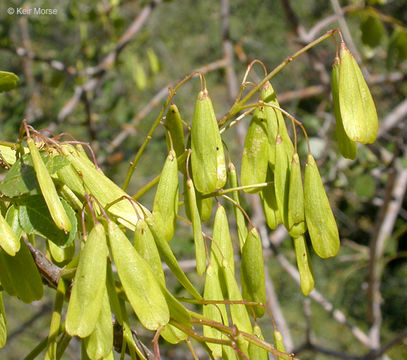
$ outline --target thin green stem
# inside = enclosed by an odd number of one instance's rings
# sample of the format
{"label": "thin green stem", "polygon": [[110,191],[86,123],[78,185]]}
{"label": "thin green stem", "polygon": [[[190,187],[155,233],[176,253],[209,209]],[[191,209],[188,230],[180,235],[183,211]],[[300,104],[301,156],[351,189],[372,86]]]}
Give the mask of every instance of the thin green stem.
{"label": "thin green stem", "polygon": [[244,190],[249,189],[253,189],[266,187],[271,184],[273,184],[273,182],[267,182],[263,183],[248,185],[231,188],[226,189],[222,189],[215,192],[203,195],[202,194],[202,199],[212,197],[220,196],[236,191]]}
{"label": "thin green stem", "polygon": [[[155,120],[153,124],[147,134],[145,139],[143,143],[135,155],[132,162],[131,162],[124,182],[122,187],[125,192],[129,184],[138,162],[145,149],[152,138],[152,136],[160,123],[166,109],[170,103],[177,90],[186,82],[192,78],[198,72],[194,72],[182,80],[176,85],[174,89],[170,90],[170,94],[167,99],[163,106],[161,111]],[[201,78],[201,88],[202,86],[202,75],[203,74],[199,73]]]}
{"label": "thin green stem", "polygon": [[252,89],[249,92],[243,99],[235,101],[235,102],[231,108],[218,122],[219,126],[223,126],[229,119],[241,111],[243,105],[257,92],[261,89],[263,85],[281,71],[286,66],[295,59],[313,47],[317,45],[327,39],[331,37],[337,30],[331,30],[326,33],[317,39],[302,48],[286,59],[269,73],[263,80]]}

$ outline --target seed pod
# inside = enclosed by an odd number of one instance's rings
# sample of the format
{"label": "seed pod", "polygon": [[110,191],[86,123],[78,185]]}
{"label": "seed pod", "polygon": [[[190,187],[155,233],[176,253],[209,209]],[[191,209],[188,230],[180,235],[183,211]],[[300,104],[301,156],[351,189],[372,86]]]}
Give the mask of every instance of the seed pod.
{"label": "seed pod", "polygon": [[66,332],[72,336],[78,336],[82,338],[89,336],[93,331],[96,325],[102,305],[103,296],[106,288],[106,261],[108,253],[107,247],[105,230],[102,224],[96,223],[92,229],[80,254],[79,263],[76,272],[66,316]]}
{"label": "seed pod", "polygon": [[365,144],[372,143],[376,140],[378,132],[378,119],[375,105],[367,85],[364,79],[361,71],[356,61],[344,43],[341,43],[340,57],[339,98],[340,112],[342,117],[344,129],[350,139]]}
{"label": "seed pod", "polygon": [[165,280],[164,273],[162,268],[161,261],[153,236],[147,224],[144,220],[140,220],[136,225],[134,236],[134,246],[137,251],[140,255],[150,266],[159,281],[165,284]]}
{"label": "seed pod", "polygon": [[[277,330],[274,330],[273,334],[274,342],[276,350],[280,351],[285,353],[286,352],[281,333]],[[276,358],[279,360],[283,360],[284,359],[280,357]]]}
{"label": "seed pod", "polygon": [[161,258],[165,261],[168,266],[179,282],[183,285],[185,289],[189,291],[191,295],[197,299],[201,299],[202,298],[195,288],[189,280],[179,265],[176,258],[171,249],[168,243],[163,239],[161,239],[157,231],[156,231],[154,222],[151,215],[145,218],[146,223],[147,223],[152,234]]}
{"label": "seed pod", "polygon": [[305,170],[304,185],[305,217],[313,248],[320,258],[326,258],[334,256],[338,253],[340,245],[339,235],[336,223],[316,164],[313,156],[309,153]]}
{"label": "seed pod", "polygon": [[[75,148],[70,145],[62,145],[61,148],[63,153],[67,158],[81,178],[85,187],[86,191],[94,195],[104,208],[107,204],[125,196],[130,196],[125,192],[117,185],[107,177],[103,173],[100,169],[96,169],[93,163],[87,158],[86,153],[80,148]],[[138,218],[132,205],[128,200],[123,200],[114,204],[107,209],[108,213],[117,217],[119,222],[131,230],[134,231]],[[149,212],[146,208],[139,204],[139,205],[147,215]],[[143,213],[139,212],[139,216],[143,217]]]}
{"label": "seed pod", "polygon": [[[246,309],[245,305],[241,304],[231,304],[230,307],[230,311],[232,322],[239,330],[252,334],[252,328],[249,316]],[[235,278],[230,268],[228,267],[222,267],[222,271],[224,279],[226,284],[228,297],[229,300],[239,301],[243,300],[242,296]],[[247,340],[242,339],[239,343],[240,348],[247,356],[248,352],[248,344]]]}
{"label": "seed pod", "polygon": [[70,245],[66,247],[62,248],[56,245],[56,244],[49,240],[47,240],[47,249],[53,260],[60,265],[62,264],[62,266],[68,262],[72,259],[75,253],[75,244],[74,242]]}
{"label": "seed pod", "polygon": [[18,297],[22,301],[26,303],[41,299],[43,295],[43,286],[41,278],[30,251],[24,241],[20,240],[20,249],[14,256],[10,256],[0,249],[0,282],[3,288],[9,295]]}
{"label": "seed pod", "polygon": [[281,136],[278,134],[276,144],[276,157],[274,173],[274,182],[275,192],[278,208],[282,221],[287,229],[289,229],[288,222],[288,202],[289,190],[290,168],[290,161],[291,157],[289,158],[287,153],[286,146]]}
{"label": "seed pod", "polygon": [[7,328],[6,323],[7,323],[6,319],[6,315],[4,307],[2,295],[2,291],[0,291],[0,349],[4,347],[6,343],[7,339]]}
{"label": "seed pod", "polygon": [[[219,278],[218,270],[217,266],[210,265],[207,267],[204,288],[204,300],[217,300],[221,301],[224,300],[220,283]],[[227,318],[226,306],[223,304],[208,304],[203,306],[203,316],[216,322],[223,323]],[[218,339],[222,339],[221,332],[210,326],[203,326],[203,336]],[[218,358],[222,356],[222,344],[208,343],[208,346],[211,350],[214,358]]]}
{"label": "seed pod", "polygon": [[89,359],[94,360],[104,359],[111,351],[113,347],[113,329],[110,305],[108,296],[107,291],[105,291],[102,300],[102,305],[96,325],[93,331],[90,336],[84,339],[84,345]]}
{"label": "seed pod", "polygon": [[302,235],[294,239],[294,243],[297,263],[298,271],[299,269],[301,289],[304,295],[308,295],[312,291],[314,287],[314,280],[311,261],[308,249],[304,235]]}
{"label": "seed pod", "polygon": [[339,99],[339,86],[340,64],[340,60],[336,57],[333,65],[332,72],[331,82],[333,103],[334,113],[336,121],[336,128],[335,133],[338,144],[339,151],[344,157],[352,160],[356,158],[357,152],[357,147],[355,142],[350,139],[346,133],[344,128],[340,110]]}
{"label": "seed pod", "polygon": [[[237,229],[238,236],[239,240],[240,250],[242,250],[245,241],[247,236],[247,229],[245,221],[244,215],[240,209],[236,205],[233,208],[235,214]],[[238,187],[238,182],[237,177],[236,170],[233,163],[229,162],[229,172],[230,188],[234,188]],[[238,191],[233,191],[232,196],[233,200],[240,205],[240,199]]]}
{"label": "seed pod", "polygon": [[187,179],[186,186],[188,206],[190,210],[190,214],[191,218],[195,248],[196,268],[198,275],[202,275],[204,273],[206,266],[206,253],[204,239],[202,234],[202,230],[201,223],[197,206],[196,201],[195,194],[194,185],[191,179]]}
{"label": "seed pod", "polygon": [[149,62],[150,67],[152,74],[155,74],[159,72],[160,68],[160,64],[158,58],[153,49],[149,48],[148,50],[147,48],[147,55]]}
{"label": "seed pod", "polygon": [[[185,152],[184,134],[183,125],[182,121],[181,116],[177,107],[175,104],[171,104],[167,112],[165,119],[165,124],[170,134],[172,142],[173,147],[175,151],[177,157],[181,156]],[[167,132],[166,135],[167,147],[169,151],[171,148],[171,142],[169,138]]]}
{"label": "seed pod", "polygon": [[218,126],[210,97],[206,89],[199,93],[194,112],[191,129],[191,149],[192,147],[191,159],[192,173],[197,190],[204,194],[212,192],[224,185],[223,174],[227,169],[223,170],[224,160],[224,155]]}
{"label": "seed pod", "polygon": [[198,209],[199,215],[202,222],[206,222],[210,219],[212,215],[213,197],[211,197],[203,198],[201,193],[197,192],[196,193],[196,202]]}
{"label": "seed pod", "polygon": [[115,280],[111,265],[109,260],[107,267],[106,276],[106,289],[108,294],[110,306],[113,313],[118,323],[123,326],[123,316],[119,298],[116,289]]}
{"label": "seed pod", "polygon": [[[243,151],[241,166],[241,175],[240,177],[242,185],[245,186],[266,182],[267,171],[269,156],[269,145],[267,131],[267,124],[265,116],[264,108],[259,108],[255,110],[246,135]],[[243,191],[250,193],[255,193],[259,192],[259,189],[246,189]]]}
{"label": "seed pod", "polygon": [[[242,251],[241,270],[241,279],[243,299],[252,302],[256,302],[264,304],[266,303],[264,268],[263,253],[262,244],[259,233],[257,232],[256,228],[252,228],[248,235]],[[265,311],[264,307],[257,306],[253,307],[256,317],[262,317],[264,315]],[[251,309],[248,309],[249,314],[252,314]]]}
{"label": "seed pod", "polygon": [[220,204],[218,204],[218,208],[215,217],[213,231],[213,242],[212,246],[211,251],[214,255],[219,267],[228,267],[231,271],[234,276],[235,272],[234,261],[233,247],[232,240],[230,234],[228,221],[226,213],[224,207]]}
{"label": "seed pod", "polygon": [[301,235],[306,232],[306,227],[304,209],[304,197],[300,162],[298,154],[294,153],[292,160],[290,173],[289,184],[288,207],[288,220],[289,232],[292,237],[295,238]]}
{"label": "seed pod", "polygon": [[171,240],[175,232],[176,218],[178,211],[178,191],[179,187],[176,155],[174,151],[170,150],[162,171],[157,190],[154,199],[153,212],[152,212],[155,222],[161,222],[160,228],[162,231],[161,235],[167,242]]}
{"label": "seed pod", "polygon": [[261,189],[259,194],[266,222],[269,228],[273,230],[281,223],[281,219],[280,214],[278,208],[276,196],[275,191],[274,177],[269,165],[266,181],[272,183]]}
{"label": "seed pod", "polygon": [[15,234],[11,228],[8,224],[5,218],[0,214],[0,246],[5,252],[11,256],[13,256],[19,251],[20,247],[20,241]]}
{"label": "seed pod", "polygon": [[49,210],[51,216],[58,228],[66,232],[71,231],[71,223],[60,200],[51,177],[40,155],[39,151],[31,137],[27,139],[27,144],[29,148],[32,159],[35,172],[40,189]]}
{"label": "seed pod", "polygon": [[[269,161],[273,171],[275,160],[275,148],[277,135],[280,134],[285,144],[287,152],[290,159],[294,149],[294,147],[288,134],[284,119],[282,113],[275,108],[264,106],[265,116],[267,123],[268,134],[270,146],[269,155]],[[266,82],[262,89],[261,94],[261,98],[265,103],[280,107],[280,106],[277,100],[275,92],[270,82]]]}
{"label": "seed pod", "polygon": [[155,330],[159,327],[168,323],[169,319],[169,310],[164,296],[160,287],[159,282],[153,273],[149,265],[138,253],[128,240],[126,236],[114,222],[110,221],[108,224],[108,235],[110,247],[120,280],[122,284],[128,300],[140,321],[144,327],[150,330]]}
{"label": "seed pod", "polygon": [[[267,360],[269,359],[268,354],[266,350],[250,342],[249,347],[249,357],[250,359],[263,360]],[[262,340],[264,340],[260,327],[256,324],[253,329],[253,335]]]}
{"label": "seed pod", "polygon": [[217,179],[216,188],[219,189],[223,187],[226,183],[227,179],[227,172],[225,159],[223,145],[220,135],[215,137],[216,142],[217,158]]}
{"label": "seed pod", "polygon": [[86,192],[83,183],[83,181],[74,168],[71,164],[68,164],[68,165],[64,167],[57,171],[57,176],[60,181],[64,184],[65,184],[78,196],[79,196],[83,197]]}

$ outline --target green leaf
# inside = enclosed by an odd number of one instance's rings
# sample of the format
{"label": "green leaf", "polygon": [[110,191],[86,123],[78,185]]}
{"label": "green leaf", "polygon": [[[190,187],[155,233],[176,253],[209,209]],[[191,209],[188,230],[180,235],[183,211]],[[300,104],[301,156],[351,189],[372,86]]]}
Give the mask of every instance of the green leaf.
{"label": "green leaf", "polygon": [[386,65],[389,70],[399,65],[403,60],[407,59],[407,30],[400,27],[396,27],[391,36],[389,42],[388,46],[387,53]]}
{"label": "green leaf", "polygon": [[364,199],[371,199],[374,195],[376,190],[376,186],[375,179],[370,175],[365,174],[367,175],[362,175],[356,178],[354,185],[355,192],[356,192],[358,196]]}
{"label": "green leaf", "polygon": [[376,47],[380,44],[383,37],[386,33],[384,26],[381,20],[377,16],[374,12],[369,12],[369,14],[364,14],[361,22],[360,27],[362,34],[362,42],[372,48]]}
{"label": "green leaf", "polygon": [[72,228],[70,232],[66,234],[63,230],[58,229],[50,215],[48,208],[42,195],[34,195],[20,200],[18,204],[19,206],[19,218],[20,224],[25,233],[38,235],[53,242],[58,246],[63,247],[69,246],[73,241],[75,237],[77,229],[77,221],[74,210],[70,206],[65,200],[61,199],[62,204],[67,214],[72,226]]}
{"label": "green leaf", "polygon": [[14,89],[17,85],[19,81],[19,79],[14,73],[8,72],[0,71],[0,93]]}
{"label": "green leaf", "polygon": [[[0,192],[9,197],[17,197],[31,192],[33,194],[37,193],[38,184],[31,157],[28,153],[21,158],[17,160],[8,172],[0,186]],[[48,171],[52,174],[69,164],[69,161],[64,157],[59,155],[55,156],[50,156],[45,152],[41,152],[41,156]]]}

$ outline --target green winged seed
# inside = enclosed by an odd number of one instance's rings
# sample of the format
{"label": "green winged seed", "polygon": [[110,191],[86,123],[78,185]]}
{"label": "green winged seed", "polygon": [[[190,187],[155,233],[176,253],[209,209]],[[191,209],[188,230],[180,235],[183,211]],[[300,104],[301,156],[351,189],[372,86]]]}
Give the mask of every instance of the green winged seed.
{"label": "green winged seed", "polygon": [[333,103],[334,113],[336,121],[335,134],[337,140],[338,146],[340,152],[344,157],[352,160],[356,158],[357,152],[357,147],[356,142],[352,141],[348,136],[345,131],[340,110],[339,99],[339,86],[340,64],[340,59],[336,56],[333,66],[332,71],[331,82]]}
{"label": "green winged seed", "polygon": [[307,296],[314,288],[314,280],[311,261],[305,237],[302,235],[294,239],[295,252],[296,256],[297,264],[300,276],[300,283],[303,294]]}
{"label": "green winged seed", "polygon": [[2,291],[0,291],[0,349],[4,347],[6,343],[7,339],[7,328],[6,323],[7,325],[6,316],[6,315],[4,307],[2,295]]}
{"label": "green winged seed", "polygon": [[275,191],[274,175],[271,170],[269,165],[266,181],[272,183],[262,188],[259,194],[264,214],[268,227],[272,230],[276,229],[276,228],[281,222],[280,211],[279,213],[277,202]]}
{"label": "green winged seed", "polygon": [[[61,148],[64,155],[65,155],[81,178],[87,193],[92,193],[104,208],[108,204],[125,196],[129,197],[130,196],[117,185],[107,177],[103,173],[100,169],[96,169],[93,163],[88,159],[86,154],[81,147],[77,148],[70,145],[62,145]],[[143,217],[143,213],[149,214],[148,210],[140,204],[139,205],[143,210],[137,215],[131,203],[128,200],[124,199],[109,207],[107,211],[114,216],[116,216],[119,222],[129,229],[133,231],[137,222],[139,217]]]}
{"label": "green winged seed", "polygon": [[[273,334],[274,342],[276,350],[280,351],[285,353],[286,351],[283,341],[282,335],[281,334],[278,330],[274,330]],[[281,357],[276,358],[279,360],[283,360],[283,358]]]}
{"label": "green winged seed", "polygon": [[[238,235],[240,250],[242,250],[245,241],[248,233],[245,221],[244,215],[240,208],[236,206],[233,207],[236,220],[237,231]],[[228,167],[229,169],[229,174],[230,188],[234,188],[238,187],[238,182],[236,170],[234,165],[230,162]],[[240,205],[240,197],[238,191],[232,192],[232,197],[235,202]]]}
{"label": "green winged seed", "polygon": [[[267,125],[264,108],[259,108],[255,110],[247,132],[243,149],[240,178],[243,186],[245,186],[262,183],[266,181],[268,163],[269,159],[269,146],[267,130]],[[257,193],[260,189],[246,189],[243,191],[250,193]]]}
{"label": "green winged seed", "polygon": [[0,282],[4,290],[11,296],[16,296],[25,303],[30,303],[33,301],[40,300],[43,295],[43,284],[39,273],[29,249],[23,240],[21,240],[20,249],[14,256],[10,256],[0,249]]}
{"label": "green winged seed", "polygon": [[375,105],[368,87],[364,79],[361,71],[356,61],[344,43],[341,43],[340,58],[339,91],[339,98],[340,112],[342,117],[344,129],[350,139],[365,144],[372,143],[376,140],[378,132],[378,119]]}
{"label": "green winged seed", "polygon": [[203,198],[201,193],[197,192],[196,193],[196,201],[200,218],[202,222],[206,222],[211,219],[212,213],[213,201],[213,197],[211,197]]}
{"label": "green winged seed", "polygon": [[278,135],[276,143],[276,158],[274,172],[274,185],[277,204],[281,219],[287,229],[289,229],[288,222],[288,205],[289,189],[290,167],[290,162],[291,157],[289,158],[286,150],[286,146],[284,141],[280,135]]}
{"label": "green winged seed", "polygon": [[197,190],[203,194],[210,193],[223,186],[226,180],[222,177],[226,170],[224,167],[224,157],[223,148],[217,123],[211,100],[206,89],[199,93],[194,112],[191,129],[191,149],[192,147],[191,159],[192,173]]}
{"label": "green winged seed", "polygon": [[[231,304],[230,307],[230,312],[232,321],[235,326],[240,330],[250,334],[252,333],[252,328],[249,316],[247,311],[245,305],[241,304]],[[224,279],[226,284],[228,297],[229,300],[242,301],[243,299],[236,280],[230,268],[228,267],[222,267],[222,271]],[[246,354],[248,354],[248,342],[244,340],[239,343],[241,350]]]}
{"label": "green winged seed", "polygon": [[201,296],[189,280],[179,265],[176,258],[169,245],[165,240],[160,237],[156,229],[155,230],[156,225],[151,215],[145,218],[145,222],[146,221],[152,234],[161,258],[164,260],[172,272],[178,280],[183,286],[193,297],[197,299],[201,299]]}
{"label": "green winged seed", "polygon": [[170,150],[164,165],[155,196],[152,214],[156,223],[161,222],[159,229],[163,232],[161,234],[166,241],[170,241],[174,235],[178,210],[178,198],[179,190],[177,163],[176,155],[174,150]]}
{"label": "green winged seed", "polygon": [[231,271],[234,276],[235,272],[233,248],[232,240],[230,234],[228,221],[225,209],[221,204],[218,204],[218,208],[215,216],[213,230],[213,242],[212,246],[211,251],[214,255],[218,263],[219,267],[228,267]]}
{"label": "green winged seed", "polygon": [[[262,244],[259,233],[257,232],[256,228],[252,228],[248,235],[242,251],[241,268],[241,273],[242,295],[244,300],[265,304],[266,300],[264,268],[263,253]],[[253,307],[257,318],[259,318],[263,316],[265,312],[265,308],[260,306]],[[248,309],[249,314],[252,312]]]}
{"label": "green winged seed", "polygon": [[111,312],[108,295],[107,291],[105,291],[102,300],[102,307],[100,311],[99,316],[95,328],[88,338],[83,339],[86,350],[89,359],[94,360],[104,359],[112,351],[113,345],[113,328]]}
{"label": "green winged seed", "polygon": [[201,222],[197,205],[196,201],[194,185],[191,179],[187,179],[186,184],[188,206],[190,210],[190,214],[191,218],[195,248],[196,268],[198,275],[202,275],[204,273],[206,266],[206,253],[204,240],[202,232]]}
{"label": "green winged seed", "polygon": [[305,170],[304,186],[305,216],[308,230],[314,250],[321,258],[326,258],[334,256],[338,253],[340,245],[338,230],[335,219],[332,212],[319,172],[313,156],[309,153]]}
{"label": "green winged seed", "polygon": [[0,246],[5,252],[11,256],[13,256],[19,251],[20,247],[20,241],[17,237],[4,217],[0,214]]}
{"label": "green winged seed", "polygon": [[[267,360],[269,359],[268,354],[266,350],[250,342],[249,347],[249,357],[250,359],[263,360]],[[262,340],[264,340],[260,327],[256,324],[253,329],[253,335]]]}
{"label": "green winged seed", "polygon": [[161,283],[165,283],[165,279],[160,257],[152,234],[147,224],[144,220],[140,220],[136,225],[134,236],[134,246],[137,251],[147,262],[150,266],[156,276]]}
{"label": "green winged seed", "polygon": [[[204,288],[204,300],[214,300],[223,301],[224,299],[222,291],[217,267],[211,264],[207,267]],[[218,303],[220,304],[211,304],[203,305],[203,316],[216,322],[223,323],[227,318],[226,305]],[[203,336],[217,339],[221,339],[222,335],[220,331],[210,326],[203,326]],[[220,358],[222,355],[222,344],[208,343],[208,346],[211,350],[214,358]]]}
{"label": "green winged seed", "polygon": [[39,151],[34,142],[31,138],[27,138],[27,143],[33,162],[33,166],[36,174],[37,180],[51,216],[58,228],[66,232],[71,231],[71,224],[69,219],[61,202],[51,177],[40,155]]}
{"label": "green winged seed", "polygon": [[159,285],[159,281],[151,269],[148,263],[141,257],[122,231],[113,221],[108,222],[108,235],[110,247],[115,265],[125,293],[129,302],[143,326],[150,330],[155,330],[159,327],[167,324],[169,320],[169,311],[167,303]]}
{"label": "green winged seed", "polygon": [[303,187],[300,162],[298,154],[294,153],[292,160],[290,174],[289,184],[288,207],[288,220],[289,232],[292,237],[295,238],[305,233],[306,229],[305,217],[304,210],[304,198]]}
{"label": "green winged seed", "polygon": [[[277,135],[280,134],[285,143],[287,154],[288,152],[290,159],[294,149],[294,147],[288,134],[284,119],[281,111],[276,109],[269,106],[264,107],[266,121],[268,126],[268,134],[270,146],[269,153],[269,162],[274,170],[275,156],[275,148]],[[279,103],[278,103],[275,92],[270,82],[266,82],[263,87],[261,93],[261,100],[268,104],[280,107]]]}
{"label": "green winged seed", "polygon": [[[183,124],[180,113],[177,106],[175,104],[171,104],[167,112],[165,119],[165,124],[170,134],[173,146],[177,157],[182,155],[185,150],[185,144],[184,135]],[[171,142],[169,138],[167,132],[166,135],[167,147],[169,151],[171,148]]]}
{"label": "green winged seed", "polygon": [[66,316],[66,332],[72,336],[78,336],[82,338],[89,336],[95,328],[101,308],[106,287],[106,266],[108,251],[107,249],[105,229],[101,223],[97,223],[92,229],[80,254],[79,263],[76,272]]}

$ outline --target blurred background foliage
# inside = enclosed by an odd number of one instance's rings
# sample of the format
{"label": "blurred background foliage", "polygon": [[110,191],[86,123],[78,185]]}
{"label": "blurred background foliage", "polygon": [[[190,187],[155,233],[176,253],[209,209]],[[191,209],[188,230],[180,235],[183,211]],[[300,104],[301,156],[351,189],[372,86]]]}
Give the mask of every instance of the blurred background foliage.
{"label": "blurred background foliage", "polygon": [[[269,71],[306,43],[338,25],[337,1],[312,0],[292,1],[230,0],[228,34],[222,36],[221,0],[179,0],[167,1],[97,0],[23,1],[16,0],[0,2],[0,70],[15,72],[20,78],[18,89],[0,95],[0,140],[15,141],[23,118],[35,128],[48,128],[55,132],[68,132],[78,139],[91,143],[103,169],[119,184],[123,181],[130,161],[141,144],[167,96],[167,88],[195,70],[223,59],[225,38],[233,44],[234,70],[240,82],[251,60],[260,59]],[[338,309],[346,315],[347,322],[368,333],[371,323],[367,293],[369,261],[372,244],[388,211],[395,177],[407,167],[406,147],[407,43],[407,8],[405,0],[341,1],[345,21],[376,103],[382,129],[378,141],[372,145],[359,147],[357,160],[351,162],[340,158],[334,138],[334,122],[329,83],[330,70],[335,54],[335,42],[326,41],[290,64],[271,81],[284,108],[304,123],[336,216],[342,239],[341,253],[335,258],[323,261],[312,254],[317,289]],[[370,349],[356,340],[349,328],[339,323],[317,303],[306,300],[295,283],[269,250],[265,261],[296,349],[306,340],[307,330],[315,343],[342,354],[364,355]],[[407,330],[406,202],[403,191],[393,228],[386,236],[384,249],[379,259],[381,271],[381,307],[382,311],[381,342],[385,343]],[[48,333],[52,294],[48,297],[29,308],[6,296],[10,338],[6,348],[0,350],[2,359],[20,359]],[[160,172],[166,153],[164,130],[159,127],[138,165],[128,190],[131,195]],[[232,104],[227,85],[225,66],[219,66],[205,75],[218,117],[222,116]],[[185,121],[190,124],[200,80],[195,78],[184,85],[174,98]],[[192,258],[193,244],[191,231],[180,224],[173,247],[178,256],[185,259]],[[236,165],[240,167],[242,133],[248,122],[244,119],[240,134],[234,127],[224,136]],[[295,265],[293,246],[288,236],[269,233],[271,239],[278,237],[278,251]],[[7,8],[57,8],[57,15],[8,15]],[[391,359],[407,358],[405,338],[387,352]],[[331,359],[339,356],[302,349],[300,359]],[[251,195],[244,198],[245,207],[258,223],[262,222]],[[79,359],[78,343],[73,342],[65,358]],[[188,354],[168,348],[167,358],[188,358]],[[255,82],[261,80],[262,70],[257,66],[249,79]],[[152,189],[141,200],[150,207],[154,193]],[[138,22],[141,27],[127,39],[123,36]],[[300,156],[304,159],[306,148],[300,135]],[[260,323],[269,331],[271,327],[267,319]],[[126,139],[114,145],[119,136],[124,134]],[[271,341],[270,332],[265,331],[266,340]],[[317,24],[316,33],[310,31]]]}

